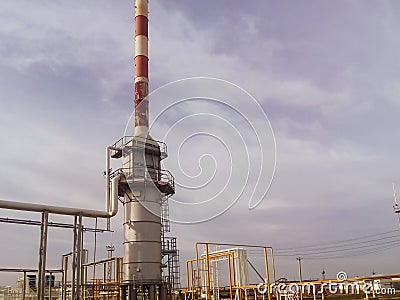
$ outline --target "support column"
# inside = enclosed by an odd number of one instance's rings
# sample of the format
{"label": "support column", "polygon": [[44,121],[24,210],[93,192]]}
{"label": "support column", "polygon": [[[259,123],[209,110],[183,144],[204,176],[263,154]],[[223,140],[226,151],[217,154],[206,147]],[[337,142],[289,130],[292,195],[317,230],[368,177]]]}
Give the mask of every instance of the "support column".
{"label": "support column", "polygon": [[78,236],[77,227],[78,220],[78,216],[74,216],[74,220],[73,237],[72,259],[72,264],[71,292],[71,299],[74,300],[76,299],[76,254]]}
{"label": "support column", "polygon": [[52,300],[52,274],[50,271],[49,276],[49,300]]}
{"label": "support column", "polygon": [[45,283],[46,261],[47,242],[48,224],[48,213],[49,212],[45,211],[42,213],[41,232],[40,244],[39,255],[38,280],[38,300],[44,300]]}
{"label": "support column", "polygon": [[167,286],[166,284],[162,284],[161,286],[160,284],[159,291],[159,300],[167,300]]}
{"label": "support column", "polygon": [[66,300],[68,298],[66,297],[67,291],[67,284],[68,266],[68,256],[66,255],[67,256],[63,256],[62,267],[63,272],[62,273],[62,300]]}
{"label": "support column", "polygon": [[148,288],[149,300],[156,300],[156,285],[152,284],[148,286]]}
{"label": "support column", "polygon": [[25,298],[26,294],[26,271],[24,271],[23,274],[24,278],[23,276],[23,289],[22,300],[23,300],[27,299]]}
{"label": "support column", "polygon": [[302,283],[302,274],[301,261],[301,257],[298,257],[297,260],[298,260],[299,270],[300,290],[300,299],[303,300],[303,296],[302,289],[303,288]]}
{"label": "support column", "polygon": [[121,285],[121,300],[127,300],[127,286],[125,285]]}
{"label": "support column", "polygon": [[128,299],[131,300],[137,300],[137,292],[136,287],[135,289],[132,283],[129,283],[128,288]]}
{"label": "support column", "polygon": [[206,274],[207,294],[206,300],[211,300],[211,291],[210,274],[209,257],[209,245],[207,244],[205,244],[205,248],[206,260],[205,264],[206,266]]}
{"label": "support column", "polygon": [[82,276],[82,244],[83,240],[82,219],[82,215],[78,215],[77,234],[77,247],[76,251],[77,255],[76,270],[76,299],[81,299]]}

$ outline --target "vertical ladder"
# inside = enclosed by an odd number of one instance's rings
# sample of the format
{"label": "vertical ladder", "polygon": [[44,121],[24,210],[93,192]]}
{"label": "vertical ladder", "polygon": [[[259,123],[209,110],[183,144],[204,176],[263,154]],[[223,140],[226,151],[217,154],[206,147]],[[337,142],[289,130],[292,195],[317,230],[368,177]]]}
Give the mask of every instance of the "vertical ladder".
{"label": "vertical ladder", "polygon": [[169,212],[168,197],[163,197],[161,201],[161,220],[163,237],[166,232],[170,232],[170,227]]}

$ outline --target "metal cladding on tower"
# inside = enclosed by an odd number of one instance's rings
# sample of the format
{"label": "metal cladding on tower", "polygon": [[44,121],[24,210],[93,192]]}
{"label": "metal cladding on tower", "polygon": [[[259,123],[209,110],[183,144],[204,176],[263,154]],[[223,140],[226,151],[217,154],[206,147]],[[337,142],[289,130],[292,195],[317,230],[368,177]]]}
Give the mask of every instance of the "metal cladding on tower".
{"label": "metal cladding on tower", "polygon": [[148,53],[148,0],[136,0],[135,7],[135,94],[134,98],[135,118],[135,127],[143,127],[141,131],[147,131],[149,122],[148,111],[148,96],[149,92],[148,81],[148,60],[149,62]]}

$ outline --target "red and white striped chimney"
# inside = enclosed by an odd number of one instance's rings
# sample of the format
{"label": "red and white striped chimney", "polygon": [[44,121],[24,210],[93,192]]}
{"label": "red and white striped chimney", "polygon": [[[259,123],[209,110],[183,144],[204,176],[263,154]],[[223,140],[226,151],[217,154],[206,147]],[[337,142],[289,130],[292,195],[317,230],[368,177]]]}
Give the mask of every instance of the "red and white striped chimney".
{"label": "red and white striped chimney", "polygon": [[135,129],[134,136],[147,137],[148,133],[149,119],[148,107],[149,103],[148,99],[149,89],[148,85],[149,81],[148,76],[148,60],[149,62],[148,53],[148,0],[136,0],[135,5],[135,89],[134,101],[135,117]]}

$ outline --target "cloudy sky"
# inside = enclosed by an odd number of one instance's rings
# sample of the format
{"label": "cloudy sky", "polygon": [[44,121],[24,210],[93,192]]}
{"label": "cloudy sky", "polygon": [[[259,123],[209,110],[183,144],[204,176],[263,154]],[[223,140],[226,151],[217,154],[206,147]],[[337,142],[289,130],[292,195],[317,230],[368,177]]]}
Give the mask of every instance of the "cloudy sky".
{"label": "cloudy sky", "polygon": [[[238,86],[236,92],[227,91],[227,86],[211,86],[208,92],[191,94],[185,92],[202,90],[205,86],[175,85],[176,102],[184,97],[219,97],[219,104],[200,99],[170,107],[152,130],[152,135],[168,143],[169,155],[164,165],[173,172],[179,185],[171,204],[171,213],[177,221],[200,220],[195,211],[175,208],[173,203],[197,203],[213,198],[215,207],[199,209],[198,215],[223,210],[236,200],[233,206],[220,216],[192,224],[173,223],[171,235],[178,237],[182,260],[193,257],[195,241],[210,241],[270,245],[277,249],[276,266],[279,276],[297,279],[297,256],[303,256],[303,278],[319,278],[324,268],[328,277],[334,277],[338,271],[346,271],[350,276],[375,273],[400,273],[396,264],[400,243],[400,237],[395,231],[399,224],[392,210],[393,200],[392,182],[400,184],[398,122],[400,111],[399,59],[400,45],[399,32],[400,2],[390,1],[252,1],[251,5],[237,0],[198,1],[152,0],[150,6],[150,89],[154,91],[170,82],[191,77],[209,77],[223,80]],[[97,209],[104,208],[103,176],[105,147],[122,137],[133,109],[134,1],[29,1],[0,1],[0,167],[0,199]],[[1,223],[0,237],[2,241],[0,263],[2,267],[37,267],[39,228]],[[61,254],[71,251],[72,233],[64,229],[50,229],[48,268],[59,268]],[[105,245],[112,242],[116,245],[118,255],[122,255],[122,213],[112,221],[114,233],[99,236],[98,256],[106,256]],[[268,189],[275,159],[270,120],[276,143],[277,168],[270,190],[255,209],[247,209],[252,195],[257,199]],[[163,87],[151,100],[151,110],[158,113],[168,106],[162,99],[169,91]],[[0,210],[1,216],[38,220],[40,215]],[[86,247],[93,247],[93,234],[86,234]],[[52,216],[51,220],[69,222],[73,219]],[[257,176],[262,165],[265,171],[257,185]],[[229,110],[221,102],[233,104],[238,110]],[[5,284],[13,283],[7,276],[0,275]],[[86,220],[87,226],[93,226],[93,220]],[[256,136],[261,136],[261,144],[256,143]],[[248,171],[252,172],[248,178],[242,175]]]}

